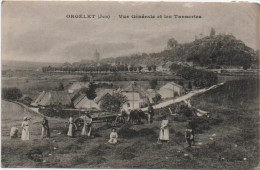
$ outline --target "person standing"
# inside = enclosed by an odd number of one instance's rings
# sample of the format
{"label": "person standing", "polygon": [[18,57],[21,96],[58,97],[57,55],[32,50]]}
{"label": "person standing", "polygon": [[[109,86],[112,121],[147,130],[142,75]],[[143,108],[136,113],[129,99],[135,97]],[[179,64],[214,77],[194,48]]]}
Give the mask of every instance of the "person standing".
{"label": "person standing", "polygon": [[74,137],[74,128],[75,124],[72,116],[70,116],[69,121],[69,127],[68,131],[67,136]]}
{"label": "person standing", "polygon": [[151,103],[148,107],[148,122],[151,123],[153,122],[154,111],[152,106]]}
{"label": "person standing", "polygon": [[159,141],[160,143],[165,142],[167,142],[168,144],[169,138],[169,127],[168,122],[169,124],[167,117],[165,116],[163,116],[163,120],[162,120],[160,132],[159,137]]}
{"label": "person standing", "polygon": [[82,134],[84,136],[86,136],[86,134],[89,138],[91,136],[92,126],[92,117],[91,119],[90,115],[86,114],[88,115],[84,116],[84,125],[82,131],[81,135]]}
{"label": "person standing", "polygon": [[195,145],[195,135],[194,130],[189,121],[189,125],[188,123],[185,133],[185,137],[186,141],[189,145],[190,148],[192,144]]}
{"label": "person standing", "polygon": [[24,117],[21,127],[22,127],[22,133],[21,140],[29,140],[30,138],[29,125],[29,121],[30,119],[26,117]]}
{"label": "person standing", "polygon": [[110,134],[110,138],[108,142],[111,144],[116,144],[117,142],[118,135],[115,128],[113,128],[111,133]]}
{"label": "person standing", "polygon": [[49,138],[50,136],[50,131],[47,118],[45,117],[44,116],[42,123],[42,137],[41,135],[42,138],[46,137]]}

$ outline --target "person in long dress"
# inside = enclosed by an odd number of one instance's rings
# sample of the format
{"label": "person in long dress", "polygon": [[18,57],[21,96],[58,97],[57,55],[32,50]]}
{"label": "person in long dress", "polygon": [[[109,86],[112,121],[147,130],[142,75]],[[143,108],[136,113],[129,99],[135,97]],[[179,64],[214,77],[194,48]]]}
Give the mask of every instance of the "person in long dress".
{"label": "person in long dress", "polygon": [[24,117],[21,127],[22,127],[22,133],[21,140],[29,140],[30,138],[29,125],[29,121],[30,119],[26,117]]}
{"label": "person in long dress", "polygon": [[44,138],[45,137],[49,138],[50,136],[50,131],[47,118],[45,117],[44,116],[42,123],[42,133],[41,137]]}
{"label": "person in long dress", "polygon": [[164,142],[168,142],[169,140],[169,127],[168,123],[169,123],[167,118],[168,117],[164,116],[161,124],[161,127],[159,135],[159,141],[157,142],[161,143]]}
{"label": "person in long dress", "polygon": [[111,144],[116,144],[117,142],[118,135],[115,128],[113,128],[111,133],[110,134],[110,138],[108,142]]}
{"label": "person in long dress", "polygon": [[69,121],[69,127],[68,131],[67,136],[74,137],[74,128],[75,124],[72,116],[70,116]]}
{"label": "person in long dress", "polygon": [[84,136],[86,136],[90,137],[91,136],[92,128],[92,117],[91,119],[90,115],[87,114],[84,118],[84,125],[82,131],[82,133],[80,133]]}

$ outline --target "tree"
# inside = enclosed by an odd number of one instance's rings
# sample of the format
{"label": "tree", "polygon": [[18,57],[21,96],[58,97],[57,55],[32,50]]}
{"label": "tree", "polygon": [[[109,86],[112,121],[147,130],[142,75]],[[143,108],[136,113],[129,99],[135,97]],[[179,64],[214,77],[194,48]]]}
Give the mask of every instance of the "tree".
{"label": "tree", "polygon": [[143,68],[142,66],[141,66],[140,67],[139,65],[138,70],[140,73]]}
{"label": "tree", "polygon": [[210,37],[214,37],[215,35],[215,29],[213,28],[211,28]]}
{"label": "tree", "polygon": [[155,89],[157,85],[158,84],[156,79],[153,79],[155,80],[151,80],[150,83],[149,81],[151,89]]}
{"label": "tree", "polygon": [[152,68],[155,73],[156,70],[156,65],[153,65]]}
{"label": "tree", "polygon": [[12,88],[3,88],[2,91],[2,98],[5,99],[12,100],[16,100],[22,97],[22,92],[20,91],[21,90],[15,87],[10,87]]}
{"label": "tree", "polygon": [[156,94],[154,98],[152,98],[152,99],[155,104],[161,100],[161,95],[160,94]]}
{"label": "tree", "polygon": [[177,47],[178,43],[174,38],[172,38],[168,40],[167,45],[168,50],[169,49],[173,49]]}
{"label": "tree", "polygon": [[61,91],[65,90],[64,89],[64,87],[61,81],[59,84],[58,90]]}
{"label": "tree", "polygon": [[96,89],[96,85],[93,83],[91,81],[88,87],[87,93],[85,94],[87,94],[87,98],[91,100],[92,100],[97,96],[95,91]]}
{"label": "tree", "polygon": [[184,84],[182,80],[181,79],[178,83],[179,85],[184,86]]}
{"label": "tree", "polygon": [[151,71],[152,69],[152,67],[150,66],[146,66],[148,67],[148,71]]}
{"label": "tree", "polygon": [[192,89],[192,85],[190,81],[189,81],[188,85],[188,89]]}
{"label": "tree", "polygon": [[114,95],[107,97],[106,95],[103,99],[100,106],[101,108],[102,109],[108,111],[115,112],[119,112],[121,107],[122,107],[122,106],[127,100],[126,96],[123,95],[119,93],[117,93],[113,94]]}

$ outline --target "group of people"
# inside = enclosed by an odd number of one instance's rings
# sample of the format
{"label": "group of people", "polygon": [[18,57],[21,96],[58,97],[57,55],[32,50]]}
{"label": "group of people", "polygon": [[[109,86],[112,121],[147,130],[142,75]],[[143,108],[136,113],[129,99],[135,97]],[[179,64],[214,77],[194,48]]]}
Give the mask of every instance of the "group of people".
{"label": "group of people", "polygon": [[[166,115],[165,114],[162,118],[161,126],[159,134],[158,143],[159,144],[168,143],[169,139],[169,122]],[[83,118],[83,120],[84,124],[81,133],[82,136],[93,137],[92,132],[92,120],[91,115],[87,114],[81,118]],[[189,122],[185,131],[185,137],[186,141],[191,148],[192,144],[195,145],[195,142],[194,135],[195,137],[194,128],[191,123],[192,122]],[[22,128],[21,140],[30,140],[30,133],[29,128],[30,118],[26,117],[24,117],[23,121],[21,126]],[[42,126],[41,137],[44,138],[49,138],[50,136],[50,130],[48,120],[46,117],[43,117],[42,122]],[[72,137],[76,136],[75,135],[75,131],[77,130],[77,127],[72,116],[71,115],[68,122],[69,124],[67,135],[67,136]],[[114,127],[112,129],[108,143],[112,144],[116,144],[118,141],[118,136],[117,131]],[[149,104],[147,116],[148,119],[147,119],[149,123],[153,123],[153,119],[154,113],[153,107]],[[13,127],[11,128],[10,137],[13,138],[17,138],[18,136],[18,129],[17,127]]]}
{"label": "group of people", "polygon": [[[91,137],[92,131],[92,119],[89,114],[85,114],[87,115],[83,116],[83,123],[84,123],[81,133],[82,136],[86,136]],[[73,137],[75,136],[75,132],[77,129],[77,127],[72,116],[70,116],[69,121],[69,126],[67,134],[67,136]]]}
{"label": "group of people", "polygon": [[[21,140],[30,140],[30,131],[29,129],[30,125],[30,121],[31,119],[27,117],[24,117],[23,120],[21,127],[22,127],[21,138]],[[41,137],[43,138],[47,137],[48,139],[50,136],[50,130],[47,118],[45,117],[44,116],[42,122],[42,126]],[[17,138],[18,136],[18,128],[16,127],[12,127],[10,133],[10,137],[13,138]]]}
{"label": "group of people", "polygon": [[[163,116],[163,119],[162,119],[160,131],[158,141],[159,144],[166,143],[168,143],[169,139],[169,122],[166,116]],[[190,148],[193,145],[195,145],[195,135],[194,128],[191,123],[190,120],[185,131],[185,139],[189,146]]]}

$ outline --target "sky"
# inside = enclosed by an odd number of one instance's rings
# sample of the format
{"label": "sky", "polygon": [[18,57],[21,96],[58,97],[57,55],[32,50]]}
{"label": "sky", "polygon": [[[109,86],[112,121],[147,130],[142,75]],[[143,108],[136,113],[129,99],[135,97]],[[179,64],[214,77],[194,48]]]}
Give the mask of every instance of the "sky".
{"label": "sky", "polygon": [[[227,34],[232,34],[238,39],[242,40],[245,44],[254,49],[259,49],[259,31],[257,35],[257,24],[259,24],[259,5],[251,3],[182,3],[136,2],[53,2],[4,2],[2,5],[2,59],[7,60],[37,61],[42,62],[76,62],[82,60],[92,59],[97,48],[102,58],[123,56],[138,53],[146,53],[159,52],[166,49],[168,38],[174,38],[180,43],[191,42],[197,37],[208,35],[212,27],[216,30],[216,34],[222,33]],[[136,19],[130,17],[136,15],[153,15],[156,17],[159,15],[172,15],[174,18]],[[95,18],[67,18],[66,15],[80,15],[96,14]],[[201,16],[201,19],[176,19],[173,15]],[[98,19],[97,15],[109,15],[110,19]],[[124,19],[119,18],[119,15],[129,15],[130,18]]]}

